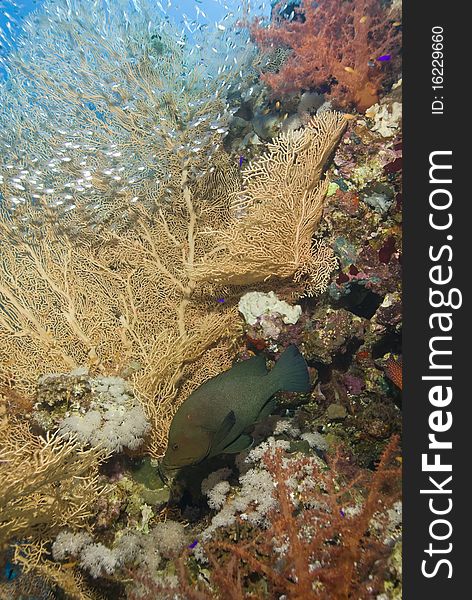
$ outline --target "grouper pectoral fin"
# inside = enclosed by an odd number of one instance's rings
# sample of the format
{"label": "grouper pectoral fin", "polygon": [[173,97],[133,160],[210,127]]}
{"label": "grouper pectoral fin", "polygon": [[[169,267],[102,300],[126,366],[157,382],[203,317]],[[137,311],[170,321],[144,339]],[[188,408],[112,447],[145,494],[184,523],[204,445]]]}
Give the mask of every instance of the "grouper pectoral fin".
{"label": "grouper pectoral fin", "polygon": [[211,442],[211,452],[212,452],[219,447],[229,433],[236,422],[236,417],[233,409],[226,414],[223,420],[217,428],[211,430],[208,428],[207,430],[212,432],[213,434]]}
{"label": "grouper pectoral fin", "polygon": [[253,438],[249,435],[245,434],[241,434],[237,439],[227,446],[221,451],[224,453],[238,453],[251,447],[253,443]]}

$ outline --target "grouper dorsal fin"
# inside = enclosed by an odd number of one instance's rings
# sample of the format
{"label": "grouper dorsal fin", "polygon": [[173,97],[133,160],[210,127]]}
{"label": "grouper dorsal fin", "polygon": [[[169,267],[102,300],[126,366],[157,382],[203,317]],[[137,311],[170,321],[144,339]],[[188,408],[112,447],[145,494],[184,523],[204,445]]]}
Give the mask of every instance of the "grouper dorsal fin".
{"label": "grouper dorsal fin", "polygon": [[226,437],[229,433],[236,422],[236,417],[233,409],[227,413],[222,422],[215,428],[202,428],[213,433],[211,444],[211,448],[213,449],[217,448]]}
{"label": "grouper dorsal fin", "polygon": [[233,373],[231,374],[243,377],[258,376],[263,376],[268,374],[265,359],[263,355],[257,355],[247,360],[241,361],[233,364],[232,368],[229,370]]}

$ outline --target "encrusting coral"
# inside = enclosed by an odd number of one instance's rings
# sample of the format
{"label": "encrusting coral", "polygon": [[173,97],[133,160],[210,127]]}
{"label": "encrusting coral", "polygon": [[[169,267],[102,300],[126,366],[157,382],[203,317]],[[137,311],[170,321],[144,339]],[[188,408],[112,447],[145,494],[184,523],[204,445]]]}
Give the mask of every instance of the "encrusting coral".
{"label": "encrusting coral", "polygon": [[278,15],[267,28],[256,22],[250,26],[251,36],[261,48],[271,52],[274,45],[291,48],[292,52],[277,73],[264,73],[261,78],[271,87],[274,94],[321,88],[338,106],[347,107],[354,105],[361,112],[377,102],[382,82],[388,78],[389,65],[395,61],[400,47],[399,12],[397,7],[384,8],[379,0],[321,0],[317,2],[302,0],[300,7],[293,9],[301,18],[290,20]]}

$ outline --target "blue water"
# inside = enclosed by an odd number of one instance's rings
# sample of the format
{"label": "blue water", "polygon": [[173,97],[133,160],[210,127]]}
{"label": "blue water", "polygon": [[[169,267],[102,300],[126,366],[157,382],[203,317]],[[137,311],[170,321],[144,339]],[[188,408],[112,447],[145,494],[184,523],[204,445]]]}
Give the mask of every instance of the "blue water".
{"label": "blue water", "polygon": [[[241,13],[241,8],[246,3],[239,0],[156,0],[155,4],[158,8],[162,7],[161,14],[165,15],[188,35],[195,28],[202,25],[209,25],[220,22],[228,13]],[[0,79],[6,76],[6,71],[2,63],[13,48],[17,47],[19,38],[21,34],[23,22],[33,11],[41,9],[44,0],[0,0]],[[270,11],[270,0],[252,3],[248,2],[249,7],[258,15],[268,15]],[[58,5],[64,6],[68,0],[58,0]],[[130,4],[139,5],[139,0],[130,0]]]}
{"label": "blue water", "polygon": [[[171,167],[165,162],[171,160],[163,149],[172,139],[178,152],[185,151],[200,162],[191,173],[201,175],[227,135],[231,115],[237,111],[243,93],[253,94],[256,70],[251,66],[258,52],[240,21],[270,11],[270,4],[263,1],[255,7],[248,1],[228,0],[163,0],[118,0],[30,0],[21,4],[0,0],[2,9],[2,44],[0,88],[0,142],[3,146],[3,179],[8,178],[9,192],[0,191],[0,202],[14,206],[37,202],[43,193],[53,196],[55,205],[71,211],[76,207],[73,198],[76,191],[83,199],[93,192],[92,186],[68,180],[66,161],[72,161],[71,156],[62,156],[63,152],[72,153],[79,147],[70,136],[91,136],[90,117],[95,132],[87,146],[87,153],[105,160],[104,171],[121,188],[121,171],[126,168],[130,185],[139,187],[146,174],[170,194],[160,177],[168,179]],[[136,127],[147,140],[136,149],[130,133]],[[25,188],[22,177],[34,170],[40,171],[40,180],[34,178]],[[119,140],[123,145],[123,154],[113,152],[110,146]],[[146,65],[151,65],[153,84],[149,78]],[[191,135],[203,124],[207,126],[197,135]],[[151,171],[144,173],[140,170],[144,163]],[[218,141],[211,141],[213,134],[220,136]],[[34,146],[39,156],[30,153]],[[110,194],[115,184],[110,180]]]}

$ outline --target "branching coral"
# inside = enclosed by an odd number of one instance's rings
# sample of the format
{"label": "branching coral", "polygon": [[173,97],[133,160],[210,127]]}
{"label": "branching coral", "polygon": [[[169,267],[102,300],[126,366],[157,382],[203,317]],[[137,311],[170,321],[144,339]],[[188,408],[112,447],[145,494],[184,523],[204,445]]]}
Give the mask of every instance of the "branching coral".
{"label": "branching coral", "polygon": [[[135,227],[120,235],[110,231],[73,239],[62,235],[59,227],[45,226],[35,229],[31,222],[26,235],[16,227],[25,211],[17,211],[11,219],[7,214],[0,223],[2,260],[0,266],[0,331],[2,335],[0,346],[0,377],[2,384],[33,397],[38,377],[48,373],[65,372],[84,366],[96,373],[115,373],[133,377],[136,395],[143,405],[152,426],[150,451],[158,456],[165,446],[167,427],[171,420],[179,383],[198,376],[193,370],[205,351],[235,331],[237,311],[230,303],[220,308],[211,287],[196,289],[196,283],[188,274],[193,262],[204,255],[207,248],[205,240],[197,235],[204,216],[214,222],[217,214],[225,215],[224,209],[210,211],[210,201],[206,203],[206,211],[196,212],[184,170],[181,194],[176,194],[174,210],[153,214],[142,206],[135,206]],[[219,369],[229,366],[228,353],[219,353]]]}
{"label": "branching coral", "polygon": [[[270,50],[275,45],[291,48],[293,52],[277,73],[266,73],[262,77],[271,87],[275,94],[318,88],[328,89],[328,97],[333,99],[339,107],[356,106],[360,112],[376,103],[382,82],[386,80],[389,69],[399,53],[400,37],[396,13],[385,9],[379,0],[321,0],[317,2],[302,0],[300,8],[295,9],[304,18],[291,21],[279,16],[268,28],[254,22],[250,28],[252,37],[261,48]],[[389,54],[391,59],[381,63],[376,59]]]}
{"label": "branching coral", "polygon": [[[274,479],[274,496],[278,506],[269,516],[270,526],[247,543],[234,544],[216,541],[208,545],[213,552],[224,551],[236,556],[252,570],[267,578],[273,591],[286,594],[294,600],[323,600],[331,598],[346,600],[350,597],[365,597],[366,586],[373,590],[380,582],[377,578],[381,572],[381,559],[389,554],[383,537],[376,538],[370,530],[373,515],[378,515],[378,520],[387,519],[386,511],[398,497],[398,480],[400,469],[393,464],[397,449],[398,440],[393,437],[381,458],[374,474],[370,478],[366,473],[356,472],[339,449],[328,461],[329,470],[325,470],[315,461],[309,459],[285,460],[281,449],[266,454],[262,460]],[[367,489],[364,499],[355,498],[361,488]],[[273,565],[274,551],[279,557],[277,569]]]}
{"label": "branching coral", "polygon": [[[0,584],[0,598],[20,598],[27,594],[40,598],[56,597],[54,590],[59,586],[74,600],[99,600],[98,596],[88,591],[81,575],[76,569],[66,569],[47,560],[48,546],[59,530],[66,526],[79,529],[88,528],[91,517],[95,514],[98,499],[107,489],[99,481],[99,466],[108,456],[103,449],[86,449],[74,439],[64,440],[58,435],[48,434],[44,437],[35,436],[27,423],[6,417],[0,425],[0,478],[2,485],[0,492],[0,548],[3,553],[9,544],[13,562],[21,572],[14,579]],[[9,393],[7,389],[0,397],[3,402]]]}

